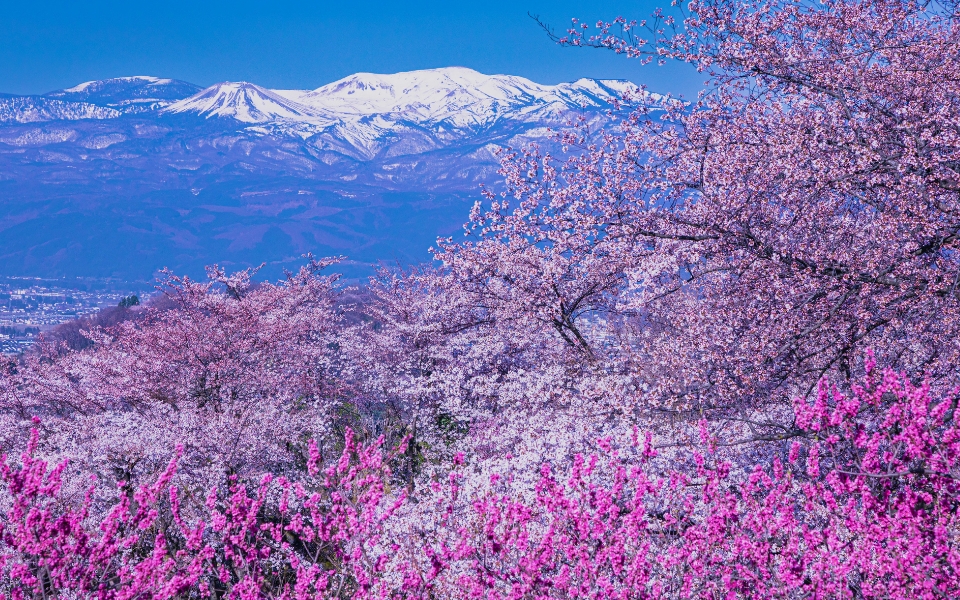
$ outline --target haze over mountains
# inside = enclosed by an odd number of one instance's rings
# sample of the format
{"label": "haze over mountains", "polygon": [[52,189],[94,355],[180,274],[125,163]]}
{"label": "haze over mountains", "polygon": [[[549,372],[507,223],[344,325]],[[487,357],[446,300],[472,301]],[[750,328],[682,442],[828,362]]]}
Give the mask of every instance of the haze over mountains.
{"label": "haze over mountains", "polygon": [[231,269],[268,262],[268,273],[295,266],[304,252],[348,255],[344,271],[353,276],[367,275],[378,261],[421,262],[437,236],[458,232],[481,183],[495,180],[497,148],[533,142],[552,144],[552,131],[576,118],[605,119],[617,100],[637,89],[629,82],[587,80],[547,87],[516,76],[487,76],[463,67],[384,75],[360,73],[313,90],[270,90],[247,82],[225,82],[203,89],[187,82],[143,76],[88,82],[39,96],[0,95],[0,275],[116,277],[129,280],[149,280],[160,267],[195,274],[214,261]]}

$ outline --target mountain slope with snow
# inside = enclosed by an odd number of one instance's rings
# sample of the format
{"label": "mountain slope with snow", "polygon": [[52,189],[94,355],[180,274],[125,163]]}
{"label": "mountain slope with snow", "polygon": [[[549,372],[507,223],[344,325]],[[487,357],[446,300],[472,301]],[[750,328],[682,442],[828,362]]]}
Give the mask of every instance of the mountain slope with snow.
{"label": "mountain slope with snow", "polygon": [[67,101],[88,103],[111,108],[125,112],[141,112],[158,109],[194,94],[202,89],[198,86],[184,81],[147,76],[132,76],[86,82],[70,88],[47,93],[44,97]]}
{"label": "mountain slope with snow", "polygon": [[122,113],[114,108],[100,106],[84,102],[73,102],[34,96],[0,96],[0,123],[30,123],[60,120],[70,121],[86,119],[111,119],[119,117]]}
{"label": "mountain slope with snow", "polygon": [[359,73],[310,91],[298,90],[268,90],[250,83],[220,83],[162,109],[161,113],[229,118],[240,123],[257,126],[252,131],[310,138],[317,149],[338,152],[356,159],[368,160],[385,152],[403,153],[430,151],[481,135],[504,121],[517,125],[563,125],[575,112],[607,110],[625,94],[641,95],[636,85],[622,81],[580,79],[576,82],[550,86],[538,84],[521,77],[505,75],[485,75],[467,68],[453,67],[384,75]]}
{"label": "mountain slope with snow", "polygon": [[308,122],[327,122],[319,112],[272,91],[247,82],[224,82],[209,87],[194,95],[165,107],[161,112],[175,114],[192,113],[206,118],[219,117],[231,118],[242,123],[254,123],[258,124],[279,121]]}
{"label": "mountain slope with snow", "polygon": [[521,77],[504,75],[485,75],[467,68],[454,67],[384,75],[362,73],[356,74],[295,97],[293,92],[284,92],[302,104],[340,115],[364,116],[379,115],[395,120],[408,120],[420,124],[445,122],[455,127],[466,128],[486,125],[500,118],[512,117],[526,120],[554,116],[577,109],[607,107],[627,91],[636,91],[638,87],[627,82],[586,80],[553,86],[541,85]]}

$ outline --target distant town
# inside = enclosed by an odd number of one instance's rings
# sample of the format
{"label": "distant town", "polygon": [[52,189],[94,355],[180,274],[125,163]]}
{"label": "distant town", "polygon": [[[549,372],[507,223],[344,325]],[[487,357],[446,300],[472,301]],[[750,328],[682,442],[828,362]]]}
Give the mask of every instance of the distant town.
{"label": "distant town", "polygon": [[64,280],[21,277],[0,277],[0,354],[19,354],[36,342],[39,335],[62,323],[117,305],[133,296],[143,298],[150,290],[140,289],[135,285],[113,280],[95,279],[74,279]]}

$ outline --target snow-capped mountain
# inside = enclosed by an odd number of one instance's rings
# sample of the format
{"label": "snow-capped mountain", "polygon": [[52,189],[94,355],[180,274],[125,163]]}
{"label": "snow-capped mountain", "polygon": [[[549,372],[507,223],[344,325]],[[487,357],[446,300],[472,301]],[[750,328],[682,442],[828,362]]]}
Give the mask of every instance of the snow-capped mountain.
{"label": "snow-capped mountain", "polygon": [[143,76],[92,81],[39,96],[0,96],[0,275],[82,275],[144,278],[165,265],[181,272],[202,273],[202,265],[217,262],[232,268],[265,261],[279,268],[297,263],[304,251],[320,255],[348,255],[347,272],[362,276],[380,259],[416,262],[427,259],[426,250],[438,236],[459,232],[481,183],[497,186],[498,149],[535,142],[555,154],[563,152],[553,134],[575,119],[585,119],[592,127],[605,121],[624,95],[655,104],[663,100],[626,81],[586,80],[546,86],[511,75],[485,75],[463,67],[383,75],[360,73],[312,90],[272,90],[247,82],[224,82],[205,88],[177,80]]}
{"label": "snow-capped mountain", "polygon": [[368,160],[396,145],[393,154],[434,150],[481,134],[503,121],[519,125],[560,125],[574,113],[586,110],[596,111],[610,108],[616,100],[630,94],[639,97],[641,91],[632,83],[621,81],[582,79],[576,82],[557,85],[540,85],[522,77],[503,75],[485,75],[467,68],[453,67],[385,75],[359,73],[313,90],[269,90],[246,82],[218,84],[160,110],[164,114],[192,114],[208,118],[221,117],[252,125],[250,131],[310,138],[317,149],[337,151],[353,158]]}
{"label": "snow-capped mountain", "polygon": [[453,67],[384,75],[359,73],[312,90],[269,90],[247,82],[228,82],[217,84],[163,109],[165,113],[194,113],[208,117],[230,117],[245,123],[262,123],[274,120],[290,120],[327,125],[330,121],[368,119],[377,116],[389,121],[415,123],[419,125],[444,123],[454,128],[473,128],[485,126],[502,118],[534,120],[557,116],[579,109],[608,107],[626,94],[640,95],[639,87],[626,81],[581,79],[575,82],[556,85],[540,85],[522,77],[505,75],[485,75],[467,68]]}
{"label": "snow-capped mountain", "polygon": [[278,93],[247,82],[224,82],[209,87],[194,95],[165,107],[161,112],[173,114],[191,113],[208,118],[213,117],[227,117],[243,123],[259,124],[284,121],[329,124],[331,119],[324,119],[314,110]]}
{"label": "snow-capped mountain", "polygon": [[43,96],[66,101],[81,102],[110,107],[126,112],[150,110],[156,110],[198,92],[202,88],[190,83],[172,79],[166,79],[149,76],[132,76],[85,82],[73,87],[48,93]]}
{"label": "snow-capped mountain", "polygon": [[358,73],[309,92],[282,91],[278,93],[321,111],[346,116],[364,117],[376,114],[395,121],[411,121],[419,124],[444,123],[457,128],[483,127],[501,118],[515,118],[531,120],[560,115],[576,109],[606,107],[625,93],[639,91],[636,85],[622,81],[601,81],[582,79],[576,82],[552,86],[537,84],[523,77],[503,75],[485,75],[467,68],[455,67],[385,75]]}
{"label": "snow-capped mountain", "polygon": [[0,123],[34,123],[54,121],[95,120],[114,119],[125,114],[149,112],[159,110],[175,101],[196,93],[200,88],[188,82],[144,76],[136,76],[86,82],[64,90],[59,90],[38,96],[24,96],[0,95]]}

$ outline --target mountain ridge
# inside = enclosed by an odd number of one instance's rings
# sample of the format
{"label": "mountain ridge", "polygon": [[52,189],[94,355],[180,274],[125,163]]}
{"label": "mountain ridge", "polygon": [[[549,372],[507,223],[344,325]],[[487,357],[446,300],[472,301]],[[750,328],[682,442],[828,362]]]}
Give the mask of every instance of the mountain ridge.
{"label": "mountain ridge", "polygon": [[537,143],[546,151],[561,152],[554,133],[578,120],[594,129],[621,108],[619,96],[626,93],[654,103],[663,99],[624,81],[587,80],[548,86],[510,75],[486,75],[461,67],[386,75],[356,74],[311,90],[272,90],[247,82],[222,82],[205,88],[173,79],[142,76],[93,81],[38,96],[0,95],[0,275],[105,276],[144,280],[163,267],[200,275],[204,264],[218,263],[233,269],[268,262],[267,273],[296,265],[303,253],[351,256],[344,269],[350,276],[363,277],[382,259],[408,264],[430,259],[426,250],[439,237],[460,231],[480,184],[497,186],[498,149]]}

